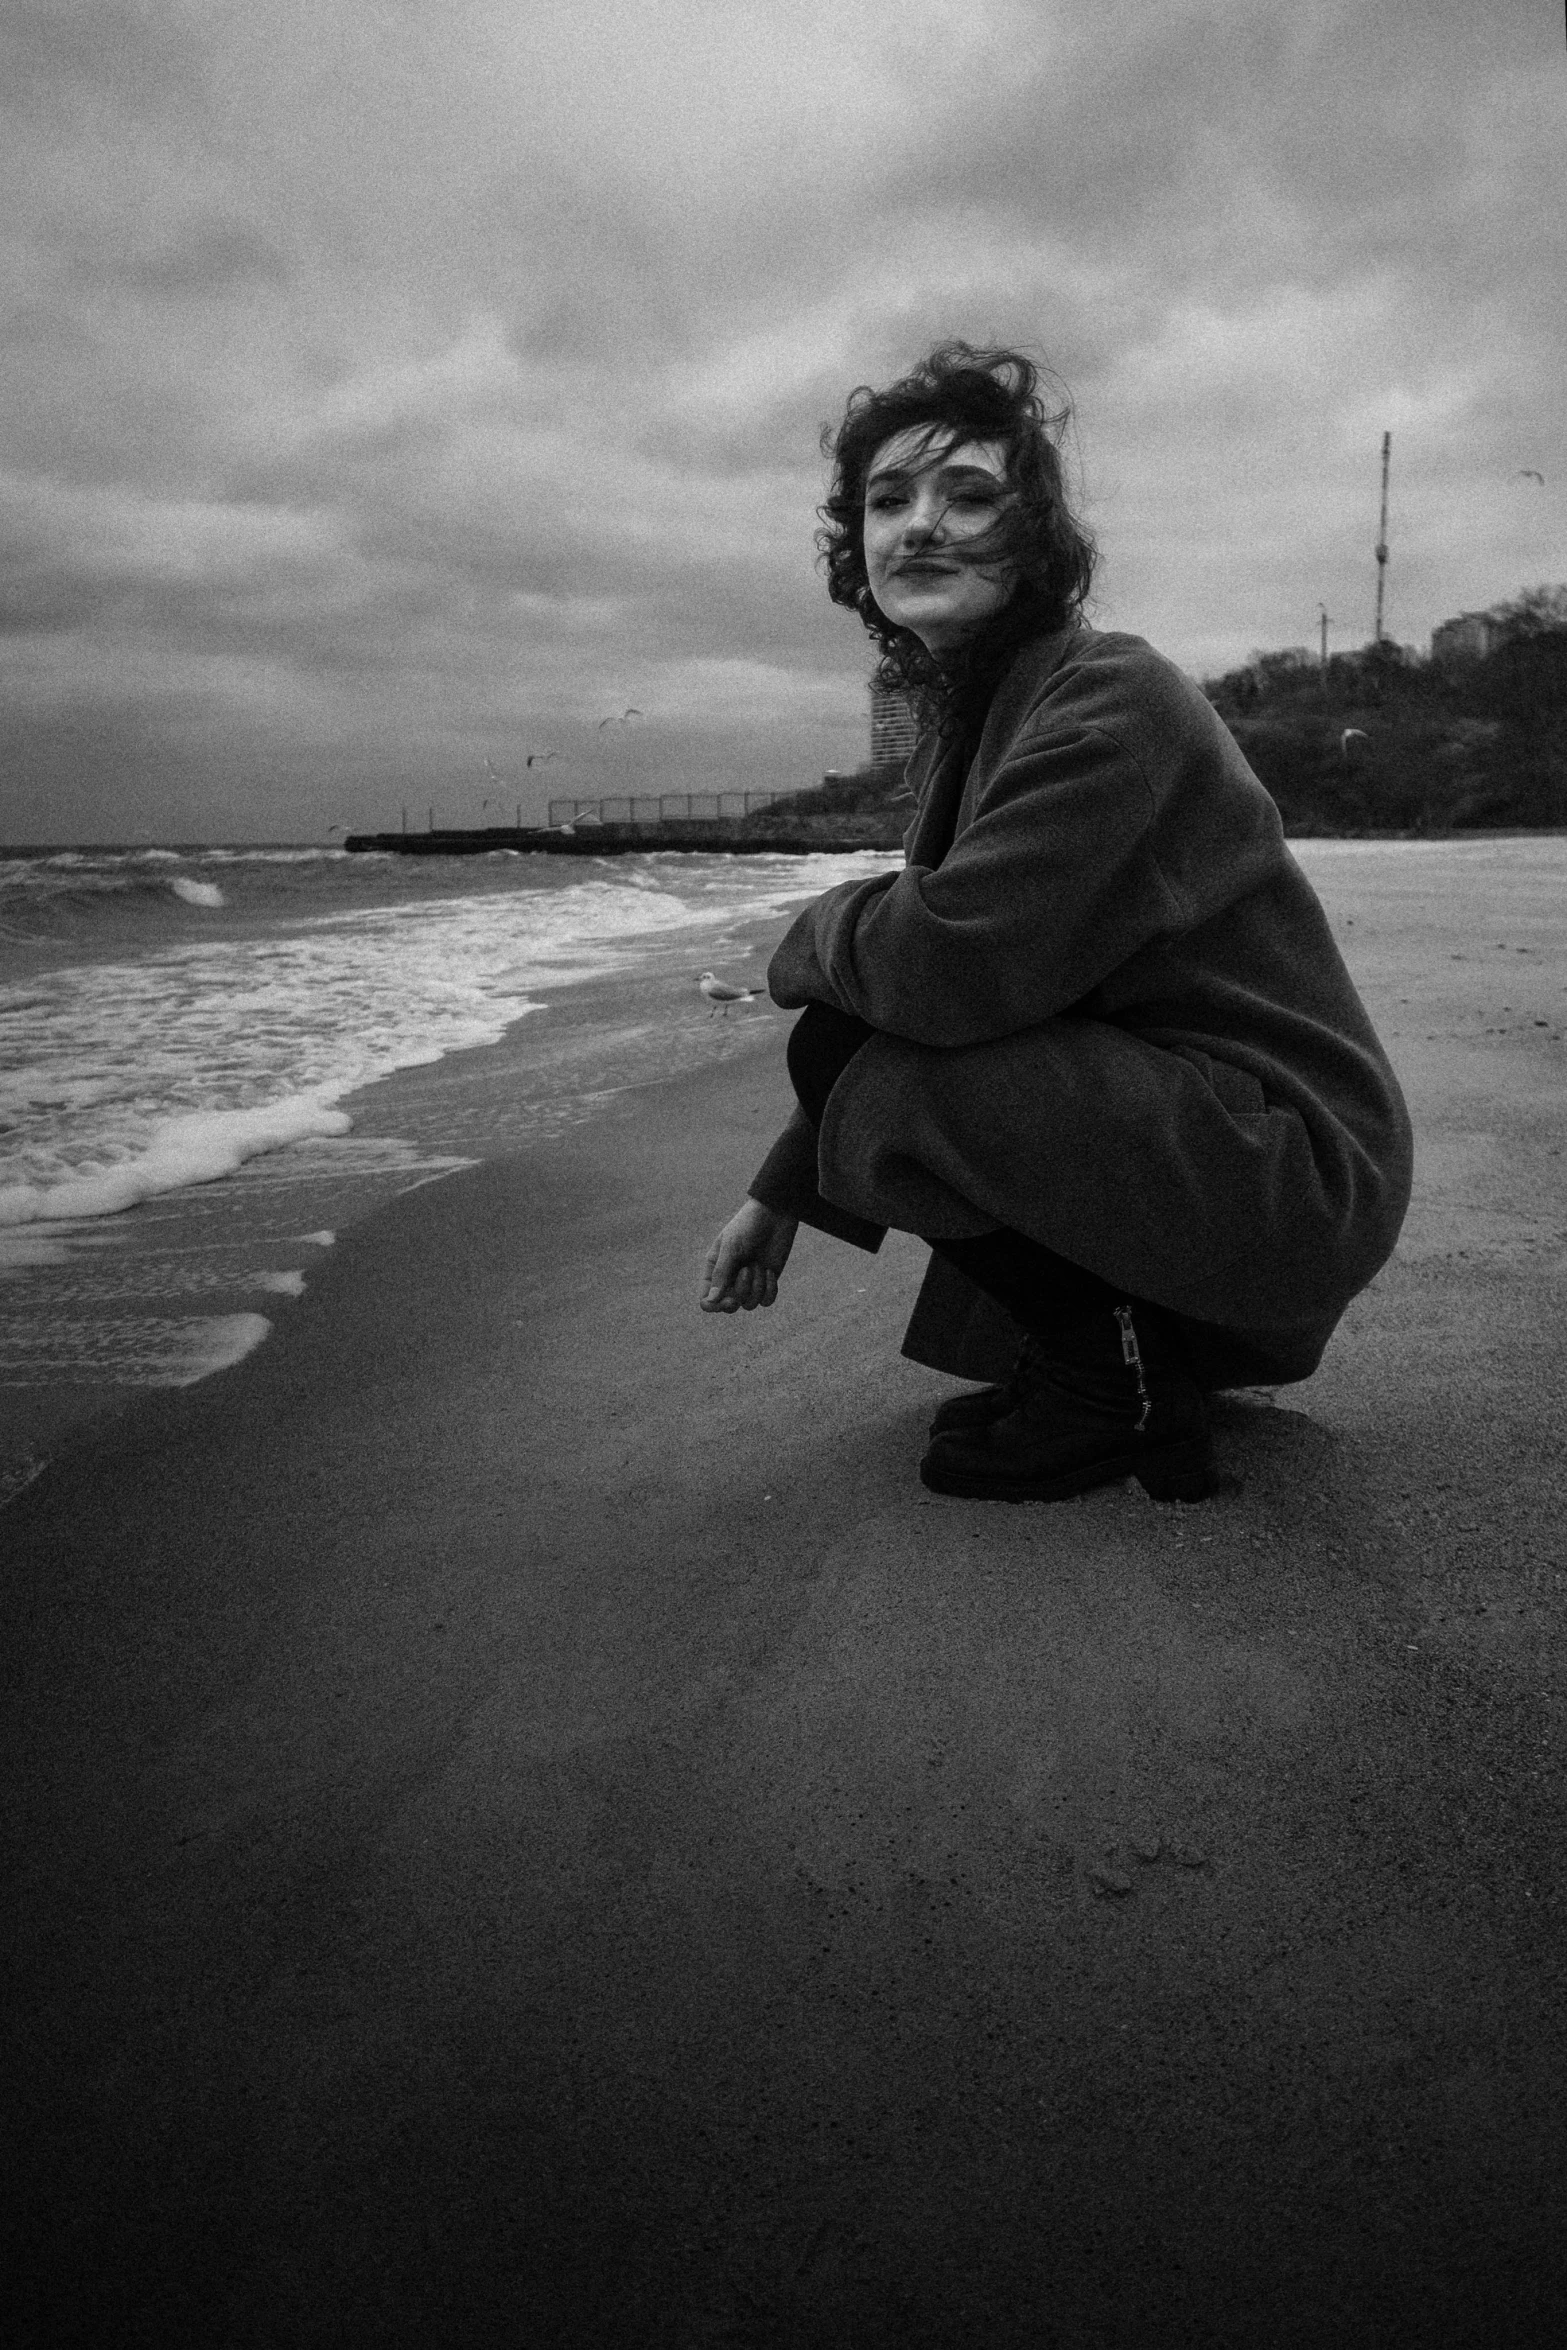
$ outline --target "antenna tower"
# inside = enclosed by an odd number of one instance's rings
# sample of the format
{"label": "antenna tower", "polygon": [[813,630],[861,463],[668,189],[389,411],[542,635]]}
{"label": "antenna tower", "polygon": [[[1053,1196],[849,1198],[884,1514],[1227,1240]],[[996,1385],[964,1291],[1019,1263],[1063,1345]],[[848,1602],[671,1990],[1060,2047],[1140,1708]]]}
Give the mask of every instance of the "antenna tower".
{"label": "antenna tower", "polygon": [[1391,433],[1384,430],[1382,441],[1380,522],[1375,554],[1377,566],[1377,580],[1374,642],[1380,646],[1384,637],[1383,618],[1385,577],[1388,558],[1388,497]]}

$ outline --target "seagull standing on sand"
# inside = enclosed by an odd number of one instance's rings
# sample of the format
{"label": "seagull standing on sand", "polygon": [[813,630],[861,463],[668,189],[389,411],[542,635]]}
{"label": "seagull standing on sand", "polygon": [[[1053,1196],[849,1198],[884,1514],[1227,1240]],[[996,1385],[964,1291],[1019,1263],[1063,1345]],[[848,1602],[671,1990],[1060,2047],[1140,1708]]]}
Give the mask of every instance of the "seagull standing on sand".
{"label": "seagull standing on sand", "polygon": [[701,974],[698,982],[700,989],[711,1005],[710,1017],[716,1011],[727,1017],[728,1008],[733,1003],[747,1003],[754,1000],[759,991],[740,989],[719,978],[709,969]]}

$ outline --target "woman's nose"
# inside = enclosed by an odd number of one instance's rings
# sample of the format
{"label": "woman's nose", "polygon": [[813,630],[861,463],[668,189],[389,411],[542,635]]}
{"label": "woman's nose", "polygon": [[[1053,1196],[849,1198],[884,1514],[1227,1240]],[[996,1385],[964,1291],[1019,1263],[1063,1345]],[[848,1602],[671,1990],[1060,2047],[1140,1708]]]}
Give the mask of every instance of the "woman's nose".
{"label": "woman's nose", "polygon": [[942,534],[946,519],[946,506],[934,497],[921,497],[916,499],[910,508],[905,527],[905,538],[916,543],[924,543]]}

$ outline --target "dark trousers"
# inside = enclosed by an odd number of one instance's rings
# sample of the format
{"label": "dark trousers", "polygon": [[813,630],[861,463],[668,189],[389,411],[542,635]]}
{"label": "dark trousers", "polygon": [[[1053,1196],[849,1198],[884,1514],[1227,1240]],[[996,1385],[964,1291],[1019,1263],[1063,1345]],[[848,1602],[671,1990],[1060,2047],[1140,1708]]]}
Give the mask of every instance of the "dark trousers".
{"label": "dark trousers", "polygon": [[[1131,1301],[1089,1271],[1020,1233],[1004,1227],[972,1238],[928,1239],[928,1245],[1010,1313],[1024,1330],[1042,1335],[1083,1311]],[[868,1024],[831,1006],[808,1004],[789,1035],[787,1055],[790,1078],[802,1109],[814,1126],[820,1126],[828,1095],[852,1056],[876,1033]]]}

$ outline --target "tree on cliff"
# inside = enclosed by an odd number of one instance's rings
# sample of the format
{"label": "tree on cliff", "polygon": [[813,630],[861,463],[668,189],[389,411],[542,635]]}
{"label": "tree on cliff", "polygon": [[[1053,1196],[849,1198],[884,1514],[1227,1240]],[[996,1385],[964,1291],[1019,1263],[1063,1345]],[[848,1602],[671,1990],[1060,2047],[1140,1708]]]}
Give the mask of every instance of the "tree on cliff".
{"label": "tree on cliff", "polygon": [[1567,630],[1567,585],[1542,585],[1521,591],[1517,597],[1493,606],[1489,616],[1502,627],[1505,641],[1515,641]]}

